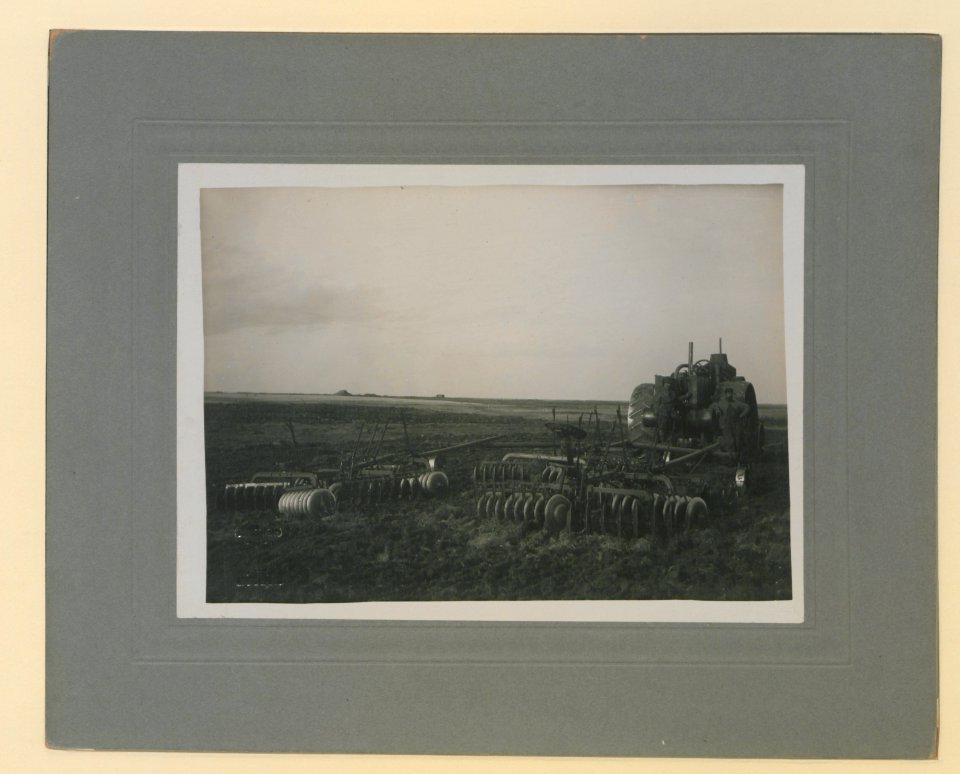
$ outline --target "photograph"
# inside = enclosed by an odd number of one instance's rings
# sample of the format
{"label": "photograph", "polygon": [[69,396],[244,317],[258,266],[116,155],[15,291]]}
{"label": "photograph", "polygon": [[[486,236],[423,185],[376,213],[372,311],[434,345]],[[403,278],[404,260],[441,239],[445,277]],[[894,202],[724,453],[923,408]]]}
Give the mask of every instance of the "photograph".
{"label": "photograph", "polygon": [[[181,251],[202,329],[191,333],[193,360],[201,359],[188,397],[203,450],[190,469],[203,477],[202,518],[191,549],[207,607],[254,605],[322,609],[331,616],[372,603],[452,603],[442,617],[468,614],[462,603],[580,603],[556,611],[590,610],[589,602],[623,603],[611,615],[642,615],[643,602],[796,603],[800,532],[789,439],[800,441],[799,390],[802,350],[787,340],[803,338],[795,270],[784,271],[788,252],[802,266],[796,243],[785,249],[785,233],[802,229],[802,195],[785,230],[785,184],[777,175],[796,183],[795,167],[576,168],[325,167],[319,180],[309,166],[275,170],[196,164],[181,194],[196,243]],[[187,272],[186,252],[198,254]]]}
{"label": "photograph", "polygon": [[940,744],[939,575],[948,548],[939,540],[937,375],[944,276],[938,269],[942,40],[935,30],[830,34],[778,26],[718,34],[658,29],[430,30],[238,25],[44,26],[39,148],[47,191],[14,191],[42,209],[40,306],[32,304],[42,335],[42,482],[23,482],[43,508],[38,566],[45,576],[21,605],[41,611],[35,739],[62,759],[99,750],[141,755],[226,753],[261,768],[264,759],[459,760],[665,761],[931,759]]}

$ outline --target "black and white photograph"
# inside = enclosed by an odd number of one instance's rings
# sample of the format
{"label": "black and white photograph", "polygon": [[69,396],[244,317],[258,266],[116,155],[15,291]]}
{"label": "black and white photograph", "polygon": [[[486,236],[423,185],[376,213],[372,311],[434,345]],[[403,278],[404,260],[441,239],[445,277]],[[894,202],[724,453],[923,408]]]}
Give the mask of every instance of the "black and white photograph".
{"label": "black and white photograph", "polygon": [[181,615],[396,618],[491,618],[547,620],[803,620],[800,480],[803,172],[795,167],[505,167],[182,165],[180,173],[180,443],[179,560]]}
{"label": "black and white photograph", "polygon": [[61,759],[90,750],[224,752],[255,767],[264,755],[387,756],[468,760],[660,760],[932,759],[940,743],[943,542],[938,517],[944,441],[938,404],[945,276],[939,270],[941,105],[942,40],[935,34],[764,33],[754,18],[749,34],[409,32],[258,32],[230,18],[230,30],[40,29],[46,100],[31,100],[45,122],[47,196],[14,192],[47,212],[39,306],[30,312],[42,325],[43,482],[19,481],[43,505],[42,582],[14,586],[16,605],[40,611],[41,652],[42,742]]}

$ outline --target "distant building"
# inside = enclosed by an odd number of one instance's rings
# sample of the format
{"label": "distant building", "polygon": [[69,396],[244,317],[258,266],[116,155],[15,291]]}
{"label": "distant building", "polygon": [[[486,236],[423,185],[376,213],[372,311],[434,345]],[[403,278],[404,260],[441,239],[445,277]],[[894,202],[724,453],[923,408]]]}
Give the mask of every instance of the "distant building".
{"label": "distant building", "polygon": [[435,397],[439,399],[443,399],[445,398],[445,394],[440,393],[435,395]]}

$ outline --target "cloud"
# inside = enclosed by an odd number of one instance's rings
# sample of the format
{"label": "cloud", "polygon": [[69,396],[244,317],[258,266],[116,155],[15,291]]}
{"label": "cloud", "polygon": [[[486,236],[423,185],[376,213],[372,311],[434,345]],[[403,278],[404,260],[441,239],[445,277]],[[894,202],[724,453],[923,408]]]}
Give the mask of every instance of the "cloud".
{"label": "cloud", "polygon": [[360,285],[339,285],[320,276],[279,271],[260,271],[219,274],[211,272],[204,274],[204,330],[206,335],[219,335],[242,329],[261,329],[274,332],[294,328],[317,328],[334,323],[364,320],[369,321],[385,314],[378,300],[381,291],[377,288]]}
{"label": "cloud", "polygon": [[[202,252],[206,356],[221,389],[332,390],[349,383],[377,393],[408,394],[415,389],[477,395],[578,397],[628,394],[634,384],[685,360],[687,341],[695,340],[698,354],[711,352],[719,335],[730,348],[737,366],[773,401],[783,390],[781,200],[778,186],[613,187],[471,187],[387,189],[240,189],[205,191],[202,200]],[[325,383],[331,370],[338,381]]]}

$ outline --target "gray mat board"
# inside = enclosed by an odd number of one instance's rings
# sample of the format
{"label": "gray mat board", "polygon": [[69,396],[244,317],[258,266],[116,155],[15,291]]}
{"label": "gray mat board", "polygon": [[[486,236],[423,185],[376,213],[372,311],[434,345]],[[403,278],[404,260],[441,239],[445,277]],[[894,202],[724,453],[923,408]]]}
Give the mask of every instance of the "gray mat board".
{"label": "gray mat board", "polygon": [[[81,32],[61,34],[53,44],[50,87],[47,500],[48,739],[68,747],[605,755],[927,757],[935,740],[936,654],[936,197],[940,45],[925,36],[387,36]],[[356,624],[180,623],[173,616],[174,479],[175,177],[175,160],[211,160],[220,147],[228,160],[515,161],[754,161],[786,158],[808,163],[806,395],[809,622],[799,627]],[[256,661],[305,651],[315,650],[316,660]],[[665,662],[662,652],[676,650],[695,665]],[[731,661],[747,641],[750,663]]]}

